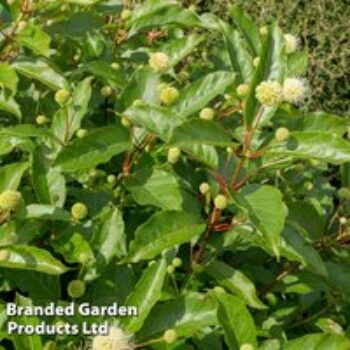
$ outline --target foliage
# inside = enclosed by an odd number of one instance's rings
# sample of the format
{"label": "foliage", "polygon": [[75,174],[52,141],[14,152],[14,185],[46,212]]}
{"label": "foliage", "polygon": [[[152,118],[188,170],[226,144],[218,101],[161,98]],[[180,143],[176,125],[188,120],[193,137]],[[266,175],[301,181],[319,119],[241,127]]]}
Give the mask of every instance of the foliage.
{"label": "foliage", "polygon": [[[275,22],[261,30],[239,7],[230,8],[225,21],[212,13],[198,14],[174,1],[148,0],[137,6],[123,7],[123,1],[74,0],[26,1],[1,1],[0,68],[0,186],[1,348],[22,350],[100,348],[117,349],[289,349],[349,349],[350,295],[350,261],[349,248],[350,226],[350,144],[346,136],[349,121],[330,113],[302,111],[297,106],[309,93],[302,78],[305,66],[305,54],[293,47],[294,37],[286,36]],[[53,324],[109,321],[114,326],[109,336],[57,335],[11,335],[6,332],[6,322],[12,319],[23,325],[38,324],[42,319],[26,316],[6,317],[5,302],[15,302],[19,306],[55,304],[66,305],[72,301],[101,305],[119,304],[138,307],[138,315],[133,317],[46,317],[46,322]],[[211,39],[214,32],[218,43],[207,53],[204,43]]]}

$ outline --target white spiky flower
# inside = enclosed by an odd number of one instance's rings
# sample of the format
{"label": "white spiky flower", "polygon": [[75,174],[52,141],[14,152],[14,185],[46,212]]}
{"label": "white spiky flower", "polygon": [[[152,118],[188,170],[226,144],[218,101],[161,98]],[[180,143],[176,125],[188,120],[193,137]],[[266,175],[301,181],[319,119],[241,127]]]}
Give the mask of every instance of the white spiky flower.
{"label": "white spiky flower", "polygon": [[167,70],[169,66],[169,58],[166,53],[160,52],[156,52],[151,55],[149,59],[149,64],[152,69],[157,72],[162,72]]}
{"label": "white spiky flower", "polygon": [[124,333],[120,328],[114,326],[110,328],[108,335],[99,335],[94,337],[92,341],[92,345],[91,350],[133,350],[134,348],[131,342],[130,336]]}
{"label": "white spiky flower", "polygon": [[285,43],[285,47],[286,53],[292,53],[296,51],[298,49],[300,41],[299,38],[291,34],[288,33],[284,35]]}
{"label": "white spiky flower", "polygon": [[277,105],[280,102],[282,98],[282,88],[280,84],[278,82],[274,81],[263,81],[257,86],[256,91],[256,97],[257,99],[262,105],[271,106]]}
{"label": "white spiky flower", "polygon": [[283,100],[289,103],[297,104],[301,102],[305,97],[306,96],[307,88],[305,80],[296,78],[286,78],[283,84]]}

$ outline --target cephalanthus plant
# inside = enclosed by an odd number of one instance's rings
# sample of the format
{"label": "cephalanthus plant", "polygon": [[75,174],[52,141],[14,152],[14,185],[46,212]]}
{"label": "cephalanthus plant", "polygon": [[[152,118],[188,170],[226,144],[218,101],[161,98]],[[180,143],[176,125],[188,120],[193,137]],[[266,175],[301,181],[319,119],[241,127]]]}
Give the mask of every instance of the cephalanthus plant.
{"label": "cephalanthus plant", "polygon": [[[45,1],[1,1],[0,10],[0,229],[1,306],[10,301],[20,306],[53,302],[58,305],[85,302],[95,305],[119,304],[138,308],[137,315],[125,317],[95,316],[83,318],[87,323],[108,321],[112,325],[108,335],[84,336],[20,335],[1,333],[0,347],[22,350],[31,348],[76,349],[82,345],[95,350],[166,349],[300,349],[306,343],[310,349],[349,349],[349,314],[350,170],[349,119],[331,113],[306,111],[304,103],[311,88],[304,77],[307,66],[307,55],[298,36],[283,32],[277,23],[258,25],[238,7],[227,8],[227,22],[212,13],[200,13],[200,6],[183,7],[179,1],[152,0],[140,1]],[[76,315],[63,321],[80,324],[83,320]],[[17,322],[41,322],[34,317]]]}

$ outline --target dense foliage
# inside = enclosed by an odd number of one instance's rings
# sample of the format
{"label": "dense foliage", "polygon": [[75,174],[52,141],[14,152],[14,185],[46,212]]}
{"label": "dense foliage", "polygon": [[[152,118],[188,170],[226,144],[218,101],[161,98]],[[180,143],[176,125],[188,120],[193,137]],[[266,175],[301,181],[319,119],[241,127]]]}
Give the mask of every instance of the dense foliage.
{"label": "dense foliage", "polygon": [[[311,92],[304,78],[306,57],[297,37],[281,30],[277,23],[260,28],[238,7],[230,8],[225,21],[212,13],[200,13],[171,0],[148,0],[136,5],[118,0],[38,0],[0,1],[0,285],[0,349],[89,349],[129,350],[134,348],[188,350],[253,349],[270,350],[329,349],[346,350],[350,348],[350,220],[350,144],[346,136],[349,120],[329,113],[303,111],[299,107]],[[109,336],[59,335],[9,335],[6,330],[6,303],[15,302],[18,306],[56,304],[67,305],[72,302],[107,306],[114,302],[139,308],[137,317],[46,317],[46,322],[53,324],[109,321],[114,325]],[[35,325],[43,320],[38,317],[13,317],[21,325]],[[216,35],[215,45],[205,45]]]}

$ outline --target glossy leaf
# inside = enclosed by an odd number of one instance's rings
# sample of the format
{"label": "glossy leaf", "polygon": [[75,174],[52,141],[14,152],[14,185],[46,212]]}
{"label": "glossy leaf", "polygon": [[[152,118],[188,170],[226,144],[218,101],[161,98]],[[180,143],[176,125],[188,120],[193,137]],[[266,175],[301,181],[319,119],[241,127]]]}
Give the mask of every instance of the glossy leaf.
{"label": "glossy leaf", "polygon": [[315,333],[317,334],[309,334],[304,336],[287,342],[284,347],[285,350],[326,350],[330,349],[335,350],[345,350],[349,349],[350,345],[349,339],[344,336],[340,335],[333,334]]}
{"label": "glossy leaf", "polygon": [[0,167],[0,193],[6,190],[17,190],[18,187],[23,176],[25,172],[28,168],[28,163],[24,162],[20,162],[22,163],[14,163]]}

